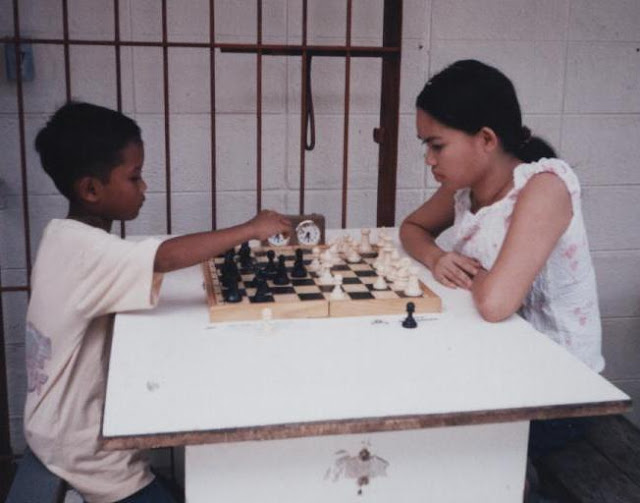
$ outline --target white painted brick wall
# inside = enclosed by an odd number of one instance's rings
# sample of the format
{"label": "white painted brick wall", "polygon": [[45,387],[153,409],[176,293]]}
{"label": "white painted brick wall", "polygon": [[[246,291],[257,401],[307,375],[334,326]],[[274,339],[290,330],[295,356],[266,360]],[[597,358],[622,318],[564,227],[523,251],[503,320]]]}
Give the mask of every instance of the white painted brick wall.
{"label": "white painted brick wall", "polygon": [[[640,396],[640,237],[640,34],[640,1],[618,0],[405,0],[398,165],[397,222],[433,193],[437,183],[423,168],[423,152],[415,134],[414,100],[428,76],[456,59],[473,57],[501,67],[513,80],[520,95],[527,126],[551,142],[576,169],[584,187],[584,208],[597,272],[604,330],[605,374],[637,400]],[[205,229],[211,226],[211,178],[209,58],[207,50],[169,49],[173,231],[179,233]],[[217,161],[217,225],[229,226],[250,218],[256,212],[255,55],[216,54]],[[297,58],[265,57],[263,61],[263,206],[293,213],[298,211],[299,163],[300,63]],[[122,48],[122,107],[142,126],[146,149],[145,176],[150,191],[140,217],[126,226],[129,234],[165,233],[164,129],[161,48]],[[340,225],[344,60],[316,57],[313,62],[313,87],[318,147],[306,156],[306,210],[324,213],[330,226]],[[41,169],[32,146],[37,129],[64,100],[64,60],[61,46],[35,46],[36,81],[24,84],[24,97],[32,255],[47,219],[65,215],[65,203]],[[377,152],[371,136],[378,114],[380,62],[351,59],[351,110],[347,225],[369,226],[375,223]],[[0,197],[0,263],[4,285],[25,283],[25,264],[15,86],[0,77]],[[73,97],[113,107],[116,101],[113,49],[87,46],[71,48],[71,81]],[[21,417],[24,391],[23,348],[25,293],[3,295],[13,446],[18,451],[22,448]],[[208,0],[168,0],[169,38],[175,41],[208,41]],[[301,2],[297,0],[266,0],[263,6],[263,40],[267,43],[301,42]],[[217,0],[216,16],[217,41],[255,41],[256,2],[252,0]],[[71,37],[110,39],[114,29],[111,3],[100,0],[69,0]],[[122,39],[159,40],[161,36],[161,4],[155,0],[121,0],[120,29]],[[309,43],[343,44],[345,3],[341,0],[309,0]],[[62,22],[60,3],[43,0],[21,0],[22,35],[60,38]],[[353,44],[380,44],[383,0],[353,0]],[[0,0],[0,36],[12,34],[12,0]],[[640,411],[633,411],[630,416],[640,424]]]}

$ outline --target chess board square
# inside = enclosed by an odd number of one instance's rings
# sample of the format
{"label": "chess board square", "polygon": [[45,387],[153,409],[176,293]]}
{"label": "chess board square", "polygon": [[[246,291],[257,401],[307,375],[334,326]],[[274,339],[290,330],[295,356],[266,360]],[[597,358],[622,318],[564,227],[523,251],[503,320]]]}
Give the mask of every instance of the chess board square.
{"label": "chess board square", "polygon": [[295,290],[293,287],[289,286],[274,286],[270,288],[274,296],[275,295],[295,294]]}
{"label": "chess board square", "polygon": [[374,277],[378,275],[376,272],[377,271],[369,270],[363,270],[361,271],[355,271],[355,274],[359,277]]}
{"label": "chess board square", "polygon": [[292,286],[296,287],[299,286],[310,286],[315,285],[315,283],[313,279],[309,278],[292,278],[291,281]]}
{"label": "chess board square", "polygon": [[275,300],[272,295],[271,297],[269,297],[265,300],[261,302],[256,302],[253,297],[249,297],[250,304],[251,303],[270,303],[275,302]]}
{"label": "chess board square", "polygon": [[332,271],[349,271],[350,269],[350,267],[348,265],[344,264],[339,264],[332,267]]}
{"label": "chess board square", "polygon": [[364,277],[359,277],[360,282],[367,285],[372,285],[376,282],[377,278],[377,276],[368,276]]}
{"label": "chess board square", "polygon": [[321,291],[319,287],[314,284],[310,285],[297,286],[296,285],[295,290],[298,294],[302,294],[317,293]]}
{"label": "chess board square", "polygon": [[296,302],[299,301],[299,295],[295,293],[288,293],[286,294],[280,294],[274,295],[275,302],[278,303]]}
{"label": "chess board square", "polygon": [[319,288],[321,292],[329,293],[333,290],[333,286],[331,285],[319,285]]}
{"label": "chess board square", "polygon": [[365,270],[369,271],[372,269],[371,268],[368,264],[364,263],[361,262],[361,263],[352,264],[350,268],[354,271],[361,271]]}
{"label": "chess board square", "polygon": [[347,271],[349,270],[338,273],[344,278],[342,279],[353,278],[357,281],[357,276],[355,272],[353,271]]}
{"label": "chess board square", "polygon": [[343,278],[343,284],[362,284],[362,282],[358,277],[354,277],[346,276],[344,277]]}
{"label": "chess board square", "polygon": [[367,253],[362,253],[360,254],[362,258],[367,259],[373,259],[377,258],[378,254],[377,252],[369,252]]}
{"label": "chess board square", "polygon": [[361,300],[372,299],[375,297],[369,292],[347,292],[348,295],[351,299],[356,300]]}
{"label": "chess board square", "polygon": [[373,285],[375,282],[375,281],[371,283],[367,283],[367,288],[371,291],[391,291],[391,290],[388,286],[384,289],[380,290],[375,289]]}
{"label": "chess board square", "polygon": [[301,301],[316,300],[324,300],[325,296],[321,293],[315,292],[317,293],[299,293],[298,296]]}
{"label": "chess board square", "polygon": [[358,292],[369,292],[369,290],[366,285],[359,283],[357,284],[343,284],[343,289],[344,291],[349,293]]}

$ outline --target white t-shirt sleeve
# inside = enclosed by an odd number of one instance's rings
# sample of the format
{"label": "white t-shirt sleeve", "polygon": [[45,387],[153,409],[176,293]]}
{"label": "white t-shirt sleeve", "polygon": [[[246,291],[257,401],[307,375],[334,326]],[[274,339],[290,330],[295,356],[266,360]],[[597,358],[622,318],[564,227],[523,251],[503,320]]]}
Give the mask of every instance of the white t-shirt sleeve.
{"label": "white t-shirt sleeve", "polygon": [[80,259],[80,272],[83,276],[77,290],[77,308],[90,318],[110,313],[150,308],[156,305],[163,276],[153,271],[155,256],[161,241],[153,238],[137,242],[125,241],[114,235],[105,234],[103,239],[92,241],[91,246],[86,247]]}

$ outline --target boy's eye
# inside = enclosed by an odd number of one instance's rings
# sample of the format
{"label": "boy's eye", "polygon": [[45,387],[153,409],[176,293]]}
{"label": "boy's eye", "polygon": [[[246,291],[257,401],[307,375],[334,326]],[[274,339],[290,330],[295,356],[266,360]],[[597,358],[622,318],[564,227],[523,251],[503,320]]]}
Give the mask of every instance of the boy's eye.
{"label": "boy's eye", "polygon": [[429,149],[434,151],[438,151],[442,150],[443,146],[444,145],[438,144],[432,144],[428,146]]}

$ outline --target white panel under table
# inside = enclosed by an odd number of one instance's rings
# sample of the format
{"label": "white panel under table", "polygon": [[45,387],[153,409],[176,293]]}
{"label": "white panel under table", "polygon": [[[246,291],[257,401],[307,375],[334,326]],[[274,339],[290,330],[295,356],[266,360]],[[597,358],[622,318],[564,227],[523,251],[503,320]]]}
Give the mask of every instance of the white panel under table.
{"label": "white panel under table", "polygon": [[186,495],[188,503],[215,502],[222,503],[258,501],[266,503],[304,502],[308,503],[347,502],[407,502],[426,501],[459,503],[485,501],[494,503],[521,502],[523,494],[528,426],[527,421],[448,427],[363,434],[329,436],[188,446],[186,450]]}

